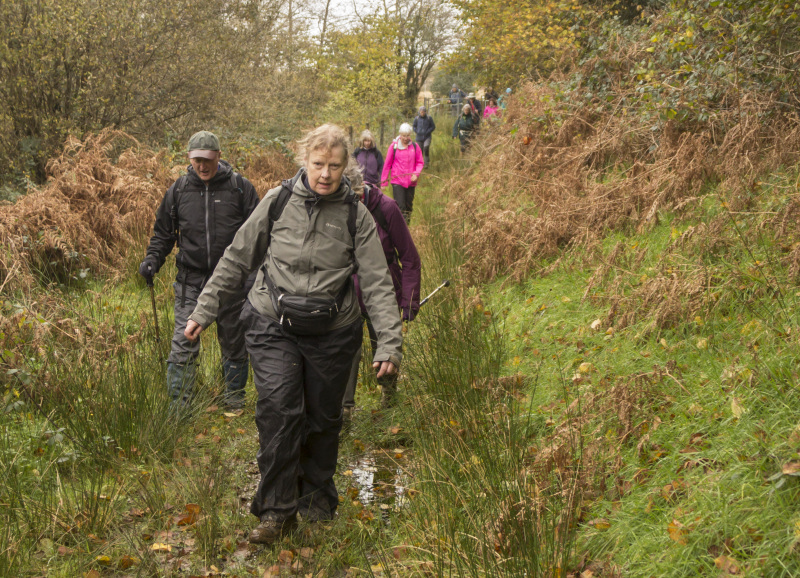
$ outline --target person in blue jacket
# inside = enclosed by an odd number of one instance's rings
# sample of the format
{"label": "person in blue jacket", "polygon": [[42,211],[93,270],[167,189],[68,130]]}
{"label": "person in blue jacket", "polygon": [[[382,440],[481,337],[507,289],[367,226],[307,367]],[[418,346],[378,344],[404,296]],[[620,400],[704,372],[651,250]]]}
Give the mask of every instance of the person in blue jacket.
{"label": "person in blue jacket", "polygon": [[416,135],[416,141],[422,150],[425,166],[429,166],[430,162],[430,147],[432,138],[432,134],[436,128],[433,118],[427,114],[427,110],[425,106],[421,106],[418,111],[418,116],[414,119],[412,127]]}

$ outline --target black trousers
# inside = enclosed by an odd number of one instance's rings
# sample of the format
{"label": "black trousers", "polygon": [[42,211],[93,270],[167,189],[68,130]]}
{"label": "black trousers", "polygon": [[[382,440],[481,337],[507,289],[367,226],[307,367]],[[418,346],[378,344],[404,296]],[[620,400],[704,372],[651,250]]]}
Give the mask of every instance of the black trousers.
{"label": "black trousers", "polygon": [[245,336],[258,396],[255,418],[259,436],[259,449],[257,458],[261,479],[251,505],[251,513],[261,520],[284,520],[313,509],[318,519],[331,518],[338,505],[338,495],[333,480],[338,458],[339,435],[342,424],[342,401],[350,370],[351,360],[361,346],[362,336],[361,319],[350,325],[319,336],[296,336],[285,333],[278,323],[259,313],[247,300],[241,314],[247,328]]}
{"label": "black trousers", "polygon": [[401,211],[406,222],[410,222],[410,218],[413,208],[413,204],[415,192],[415,186],[405,187],[392,183],[393,197]]}

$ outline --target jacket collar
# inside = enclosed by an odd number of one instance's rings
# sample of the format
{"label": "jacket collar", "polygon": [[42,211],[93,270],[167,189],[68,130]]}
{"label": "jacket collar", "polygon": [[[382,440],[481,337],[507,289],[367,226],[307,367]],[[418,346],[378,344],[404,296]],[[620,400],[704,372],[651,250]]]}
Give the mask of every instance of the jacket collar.
{"label": "jacket collar", "polygon": [[[217,173],[214,176],[208,183],[209,186],[216,185],[229,180],[233,170],[230,164],[224,160],[220,160]],[[187,171],[190,183],[204,187],[207,184],[198,176],[193,167],[189,164]]]}

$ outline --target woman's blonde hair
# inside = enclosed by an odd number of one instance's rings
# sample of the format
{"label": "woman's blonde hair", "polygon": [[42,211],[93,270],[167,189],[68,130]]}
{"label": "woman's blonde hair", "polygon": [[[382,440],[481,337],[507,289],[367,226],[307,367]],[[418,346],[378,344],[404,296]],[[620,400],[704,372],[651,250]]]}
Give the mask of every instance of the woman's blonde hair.
{"label": "woman's blonde hair", "polygon": [[377,146],[375,139],[373,135],[369,129],[365,129],[361,134],[358,141],[358,147],[363,147],[364,140],[368,139],[372,142],[372,146],[375,147]]}
{"label": "woman's blonde hair", "polygon": [[343,174],[351,184],[351,188],[355,189],[354,180],[358,180],[359,186],[363,180],[361,169],[357,161],[352,157],[349,137],[345,130],[334,124],[324,124],[309,132],[298,142],[297,159],[301,167],[305,167],[310,153],[319,150],[330,151],[337,147],[341,147],[345,155],[344,159],[345,167]]}
{"label": "woman's blonde hair", "polygon": [[297,142],[298,148],[297,158],[300,165],[304,167],[311,152],[319,150],[330,151],[337,147],[341,147],[345,155],[345,160],[348,161],[351,156],[351,147],[348,135],[341,127],[331,124],[324,124],[310,131],[301,139]]}

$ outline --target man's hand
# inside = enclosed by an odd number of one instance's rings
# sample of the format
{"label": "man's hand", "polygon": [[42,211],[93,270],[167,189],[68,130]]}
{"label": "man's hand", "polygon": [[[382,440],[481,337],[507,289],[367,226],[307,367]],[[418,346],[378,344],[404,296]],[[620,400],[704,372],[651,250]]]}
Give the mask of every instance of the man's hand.
{"label": "man's hand", "polygon": [[200,334],[203,330],[203,326],[192,320],[188,320],[184,333],[185,336],[189,341],[194,342],[199,338]]}
{"label": "man's hand", "polygon": [[376,378],[380,378],[386,375],[392,375],[397,373],[397,368],[391,361],[377,362],[377,361],[373,363],[373,368],[377,370]]}
{"label": "man's hand", "polygon": [[143,260],[139,267],[139,274],[146,280],[148,285],[152,284],[155,271],[155,266],[152,259],[148,257]]}

